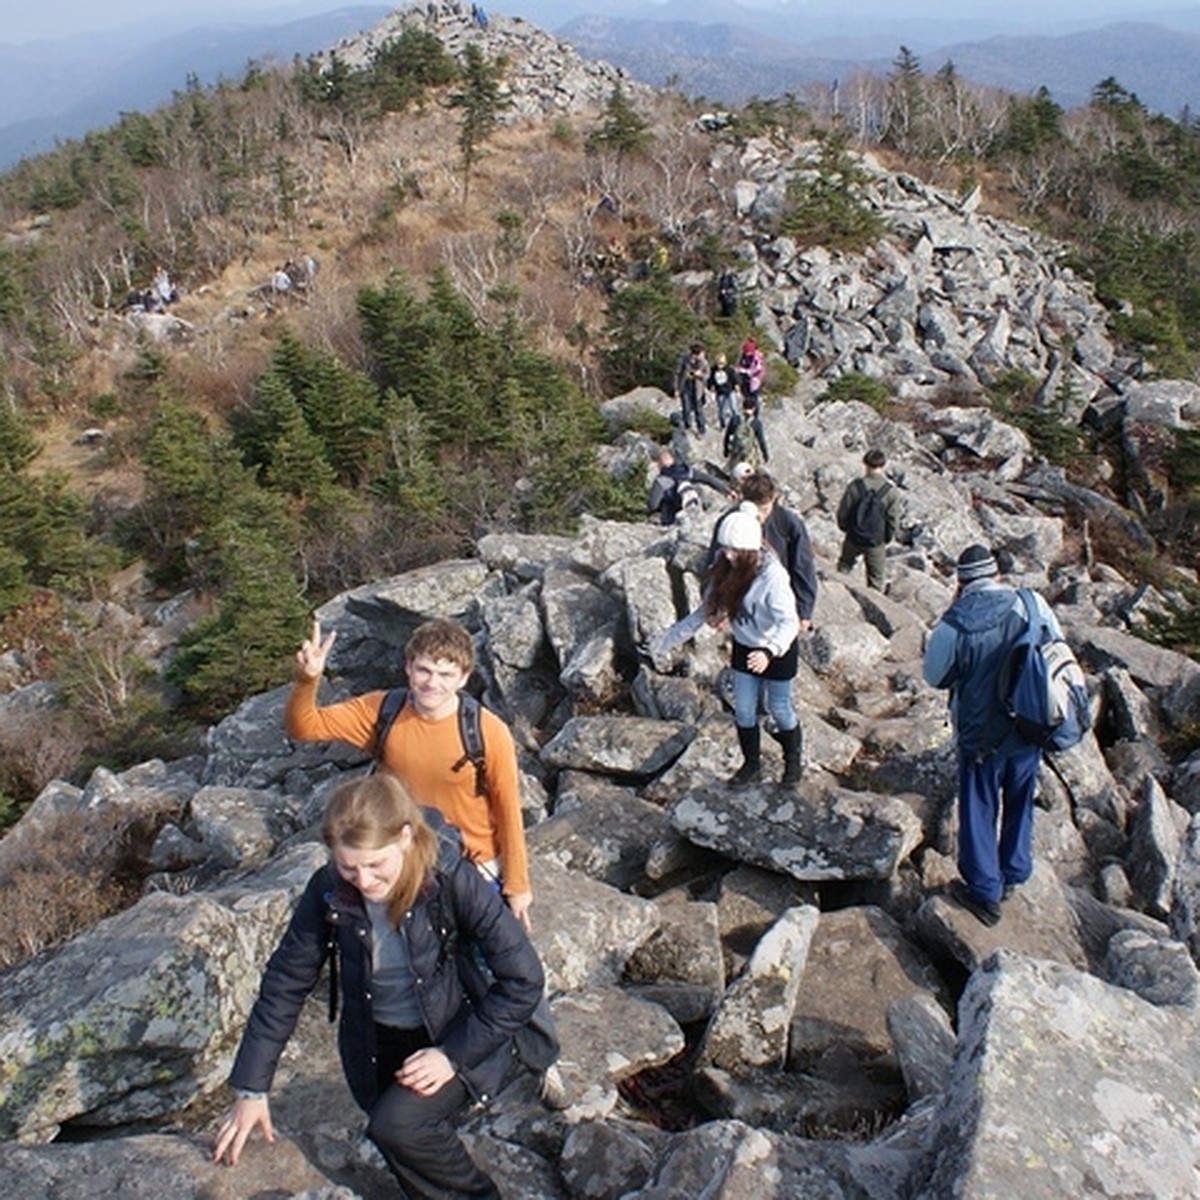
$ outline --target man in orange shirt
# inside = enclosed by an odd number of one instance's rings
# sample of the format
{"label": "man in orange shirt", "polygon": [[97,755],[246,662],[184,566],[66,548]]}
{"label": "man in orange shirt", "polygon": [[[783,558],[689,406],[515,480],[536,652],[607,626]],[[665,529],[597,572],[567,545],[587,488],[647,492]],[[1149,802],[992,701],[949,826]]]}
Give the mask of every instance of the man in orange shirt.
{"label": "man in orange shirt", "polygon": [[[435,807],[461,831],[467,853],[485,873],[501,880],[501,890],[510,908],[528,930],[532,894],[529,881],[515,745],[505,722],[481,705],[480,720],[484,748],[483,779],[485,796],[477,794],[475,771],[465,755],[458,723],[459,694],[474,668],[474,647],[468,631],[453,621],[431,619],[414,630],[405,646],[408,697],[387,733],[378,760],[381,766],[398,776],[418,802]],[[374,691],[325,707],[317,706],[318,685],[337,631],[323,638],[320,623],[314,620],[311,635],[296,654],[297,674],[285,707],[284,722],[290,738],[313,741],[340,740],[367,752],[375,751],[376,724],[386,691]]]}

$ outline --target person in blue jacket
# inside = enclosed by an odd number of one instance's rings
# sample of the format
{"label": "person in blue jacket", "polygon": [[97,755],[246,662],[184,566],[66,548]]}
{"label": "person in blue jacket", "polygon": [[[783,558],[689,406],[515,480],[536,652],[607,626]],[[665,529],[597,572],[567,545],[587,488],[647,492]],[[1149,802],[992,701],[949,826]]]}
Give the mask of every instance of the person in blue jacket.
{"label": "person in blue jacket", "polygon": [[[1017,591],[999,581],[997,561],[988,546],[968,545],[957,560],[958,596],[930,634],[923,661],[923,677],[930,686],[949,690],[949,704],[955,732],[958,769],[958,866],[964,884],[951,889],[957,900],[985,925],[994,926],[1001,918],[1001,902],[1032,873],[1032,837],[1035,791],[1042,750],[1023,739],[1002,706],[997,680],[1013,645],[1027,626],[1024,606]],[[1046,599],[1035,593],[1038,612],[1057,638],[1062,634]]]}
{"label": "person in blue jacket", "polygon": [[[473,1162],[450,1120],[470,1102],[488,1103],[516,1070],[512,1035],[530,1019],[544,990],[544,972],[527,934],[499,894],[462,854],[459,835],[435,810],[418,807],[397,778],[383,771],[342,785],[330,800],[322,826],[331,861],[313,875],[265,972],[229,1080],[238,1098],[219,1128],[212,1158],[234,1166],[255,1127],[274,1140],[267,1095],[281,1054],[328,958],[340,984],[339,1052],[350,1091],[369,1117],[368,1132],[407,1196],[417,1198],[454,1196],[500,1198],[493,1180]],[[453,950],[447,950],[445,905],[461,937],[476,944],[494,979],[476,1005],[465,1000]]]}

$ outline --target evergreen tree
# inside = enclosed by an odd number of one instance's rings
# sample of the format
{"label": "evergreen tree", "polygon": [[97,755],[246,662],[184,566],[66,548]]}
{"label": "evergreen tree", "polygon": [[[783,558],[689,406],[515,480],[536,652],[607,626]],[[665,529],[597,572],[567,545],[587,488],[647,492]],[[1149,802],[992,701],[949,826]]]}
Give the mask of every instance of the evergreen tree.
{"label": "evergreen tree", "polygon": [[620,81],[614,85],[606,101],[600,127],[588,136],[585,146],[588,152],[611,150],[619,156],[637,154],[645,151],[653,139],[647,122],[634,108]]}
{"label": "evergreen tree", "polygon": [[203,415],[174,400],[166,400],[156,413],[141,457],[145,480],[144,496],[134,515],[135,535],[154,572],[164,581],[177,582],[187,577],[187,542],[197,533],[216,524],[237,492],[252,486],[243,471],[231,442],[225,435],[211,432]]}
{"label": "evergreen tree", "polygon": [[0,396],[0,470],[18,471],[38,454],[39,446],[27,423],[11,401]]}
{"label": "evergreen tree", "polygon": [[462,110],[458,142],[462,160],[464,205],[468,201],[471,172],[481,155],[483,144],[490,138],[498,123],[500,112],[512,102],[500,89],[506,67],[505,60],[488,60],[474,43],[467,45],[462,66],[462,87],[451,95],[449,104]]}
{"label": "evergreen tree", "polygon": [[410,395],[399,396],[390,387],[383,396],[386,438],[389,452],[387,466],[380,479],[377,490],[402,508],[433,517],[444,510],[446,499],[446,488],[443,474],[438,466],[433,441],[427,430],[427,423]]}
{"label": "evergreen tree", "polygon": [[606,345],[602,355],[606,383],[610,391],[617,393],[642,384],[650,384],[672,391],[674,374],[681,348],[696,337],[696,317],[675,294],[669,269],[652,269],[646,281],[630,284],[612,296],[607,307],[607,320],[604,336]]}
{"label": "evergreen tree", "polygon": [[188,705],[199,715],[214,718],[228,711],[243,697],[279,685],[288,678],[292,654],[304,622],[307,605],[295,574],[294,533],[281,497],[253,488],[241,491],[233,509],[202,534],[195,552],[199,573],[216,598],[216,611],[183,636],[167,671],[168,680],[180,688]]}
{"label": "evergreen tree", "polygon": [[926,105],[923,75],[918,57],[906,46],[902,45],[897,56],[893,61],[893,72],[888,76],[887,89],[888,116],[883,138],[885,142],[907,153],[918,153],[923,146]]}

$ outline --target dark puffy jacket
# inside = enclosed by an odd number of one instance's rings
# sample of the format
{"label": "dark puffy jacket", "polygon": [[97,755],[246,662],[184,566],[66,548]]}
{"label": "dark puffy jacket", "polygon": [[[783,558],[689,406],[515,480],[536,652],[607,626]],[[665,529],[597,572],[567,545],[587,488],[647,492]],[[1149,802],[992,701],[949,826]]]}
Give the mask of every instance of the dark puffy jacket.
{"label": "dark puffy jacket", "polygon": [[801,620],[811,620],[816,604],[818,584],[817,572],[806,525],[798,514],[780,503],[776,503],[763,526],[764,539],[776,553],[787,570],[797,605],[797,611]]}
{"label": "dark puffy jacket", "polygon": [[[495,1096],[508,1074],[513,1054],[512,1034],[529,1020],[543,992],[544,976],[538,957],[524,930],[499,895],[461,853],[457,832],[430,809],[425,814],[439,834],[440,859],[437,870],[401,923],[417,979],[418,1000],[432,1040],[447,1056],[474,1099],[485,1103]],[[280,1055],[331,951],[336,953],[341,1000],[337,1041],[347,1081],[358,1105],[369,1112],[377,1097],[374,1025],[371,1000],[372,970],[370,922],[359,893],[328,864],[312,876],[281,941],[269,961],[228,1082],[235,1088],[263,1092],[269,1089]],[[444,888],[462,937],[476,942],[496,979],[477,1007],[465,1001],[453,954],[448,954],[435,922]]]}

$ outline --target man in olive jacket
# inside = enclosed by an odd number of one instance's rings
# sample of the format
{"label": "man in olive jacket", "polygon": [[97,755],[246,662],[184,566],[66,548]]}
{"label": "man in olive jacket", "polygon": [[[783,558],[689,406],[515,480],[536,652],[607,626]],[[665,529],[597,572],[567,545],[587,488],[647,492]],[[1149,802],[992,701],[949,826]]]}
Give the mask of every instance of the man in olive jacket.
{"label": "man in olive jacket", "polygon": [[837,510],[837,523],[844,537],[837,567],[841,573],[849,573],[860,555],[865,559],[868,587],[881,592],[885,590],[886,568],[886,546],[894,539],[899,519],[899,498],[897,489],[885,475],[886,458],[882,450],[871,448],[864,455],[864,474],[849,485],[843,494]]}

